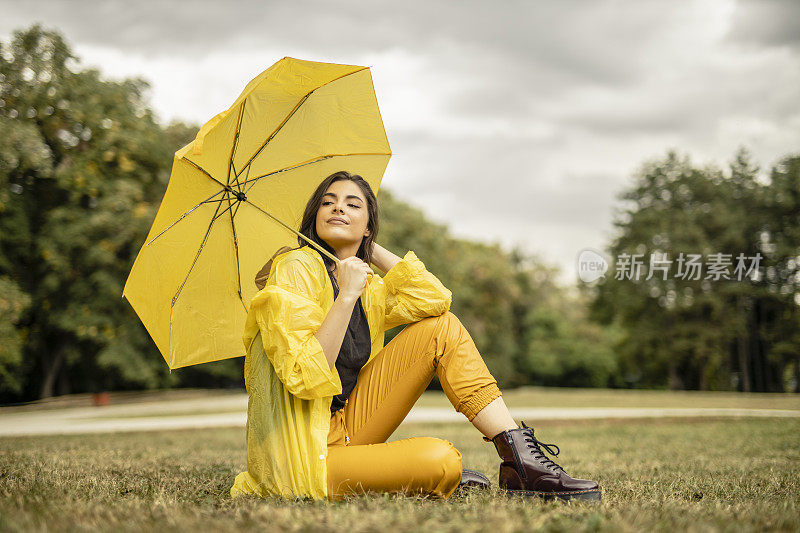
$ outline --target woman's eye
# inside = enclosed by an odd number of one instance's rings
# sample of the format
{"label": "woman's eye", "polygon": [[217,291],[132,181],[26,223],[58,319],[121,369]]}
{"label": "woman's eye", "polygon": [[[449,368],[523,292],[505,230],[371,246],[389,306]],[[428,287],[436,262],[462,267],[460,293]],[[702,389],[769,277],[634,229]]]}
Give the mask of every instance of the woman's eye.
{"label": "woman's eye", "polygon": [[[320,204],[323,206],[326,206],[333,203],[334,202],[328,201],[324,201]],[[362,207],[361,206],[353,204],[346,204],[350,207],[358,209]]]}
{"label": "woman's eye", "polygon": [[[327,205],[328,205],[332,203],[331,201],[324,201],[320,204],[324,206]],[[361,206],[353,204],[348,204],[349,207],[358,208],[362,207]]]}

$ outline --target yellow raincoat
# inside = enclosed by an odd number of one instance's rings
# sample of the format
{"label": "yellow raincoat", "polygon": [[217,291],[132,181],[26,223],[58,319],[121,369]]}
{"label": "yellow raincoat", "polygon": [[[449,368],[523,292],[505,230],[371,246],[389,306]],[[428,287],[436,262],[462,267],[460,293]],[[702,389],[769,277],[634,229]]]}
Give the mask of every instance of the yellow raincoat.
{"label": "yellow raincoat", "polygon": [[[290,498],[309,497],[316,500],[327,498],[326,465],[331,400],[333,396],[342,392],[342,385],[336,367],[330,368],[315,334],[334,302],[333,288],[320,254],[309,245],[275,256],[265,287],[254,296],[249,306],[243,338],[246,350],[244,376],[249,397],[247,427],[247,471],[238,474],[230,491],[233,497],[245,494],[272,495]],[[371,339],[371,351],[368,362],[384,347],[384,331],[399,325],[414,322],[429,316],[439,316],[450,309],[453,294],[424,265],[412,250],[408,253],[381,278],[377,274],[368,278],[360,299],[367,316]]]}

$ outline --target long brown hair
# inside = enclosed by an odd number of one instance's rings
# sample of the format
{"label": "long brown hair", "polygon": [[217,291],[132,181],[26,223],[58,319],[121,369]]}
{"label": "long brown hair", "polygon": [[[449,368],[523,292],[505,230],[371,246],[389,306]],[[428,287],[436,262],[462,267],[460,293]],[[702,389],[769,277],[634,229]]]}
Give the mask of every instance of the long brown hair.
{"label": "long brown hair", "polygon": [[[366,228],[370,230],[369,236],[364,237],[355,255],[367,264],[371,264],[372,252],[372,245],[378,233],[378,206],[377,199],[369,183],[360,176],[342,170],[332,174],[323,180],[312,194],[306,205],[299,232],[331,253],[335,255],[333,248],[324,241],[318,234],[316,230],[316,216],[323,200],[323,195],[334,182],[347,179],[359,186],[367,201],[368,223]],[[263,288],[270,270],[273,259],[282,253],[305,246],[310,246],[306,240],[301,237],[297,237],[299,247],[291,248],[285,246],[278,250],[256,276],[256,284],[259,289]],[[321,256],[327,269],[331,269],[335,261],[311,247]]]}

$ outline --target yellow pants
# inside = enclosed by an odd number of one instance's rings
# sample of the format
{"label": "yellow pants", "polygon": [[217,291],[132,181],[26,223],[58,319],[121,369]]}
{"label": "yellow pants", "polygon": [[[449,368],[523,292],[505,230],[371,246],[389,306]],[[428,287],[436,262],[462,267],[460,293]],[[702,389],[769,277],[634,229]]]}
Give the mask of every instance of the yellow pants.
{"label": "yellow pants", "polygon": [[370,491],[428,495],[447,499],[458,486],[462,472],[461,454],[449,441],[430,437],[417,437],[385,442],[403,420],[436,374],[447,397],[457,411],[462,413],[471,421],[480,410],[501,395],[496,380],[490,373],[471,337],[458,318],[450,311],[438,317],[430,317],[408,325],[360,371],[355,387],[343,408],[332,414],[328,442],[327,477],[329,499],[339,499],[344,494]]}

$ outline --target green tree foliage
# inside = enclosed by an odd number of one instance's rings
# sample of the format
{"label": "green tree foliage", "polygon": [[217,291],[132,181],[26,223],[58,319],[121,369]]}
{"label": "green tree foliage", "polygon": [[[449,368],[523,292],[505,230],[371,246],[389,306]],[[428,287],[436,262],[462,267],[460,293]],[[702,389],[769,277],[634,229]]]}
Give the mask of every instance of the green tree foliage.
{"label": "green tree foliage", "polygon": [[[726,171],[711,167],[697,168],[671,150],[664,159],[645,163],[636,176],[634,185],[620,197],[628,204],[615,222],[619,234],[608,251],[613,261],[639,253],[644,263],[640,275],[622,279],[619,261],[615,272],[589,291],[592,295],[591,315],[603,324],[615,324],[623,333],[616,341],[624,378],[632,386],[755,391],[777,391],[798,387],[797,370],[800,341],[798,337],[800,292],[797,285],[797,260],[800,250],[797,230],[800,217],[798,157],[788,157],[775,168],[767,184],[758,181],[758,168],[753,165],[746,149],[740,149]],[[680,254],[699,254],[702,267],[698,280],[679,271]],[[726,280],[707,269],[715,254],[729,254]],[[665,258],[671,262],[666,274],[650,268],[651,259]],[[757,254],[761,255],[758,271],[744,277]],[[788,379],[793,368],[795,380]],[[743,266],[741,274],[735,268]]]}
{"label": "green tree foliage", "polygon": [[[159,127],[146,104],[146,80],[104,81],[97,70],[75,70],[76,59],[59,33],[36,26],[15,33],[11,42],[0,44],[0,274],[0,313],[4,313],[0,361],[5,398],[30,398],[109,388],[170,386],[180,384],[184,376],[168,372],[149,336],[121,295],[123,283],[148,230],[168,180],[173,151],[190,140],[197,128],[181,124]],[[25,343],[20,349],[7,325],[16,322]],[[235,363],[222,373],[230,378],[238,374]],[[211,365],[199,373],[219,372],[220,365]]]}
{"label": "green tree foliage", "polygon": [[17,324],[20,318],[30,304],[30,297],[20,289],[18,285],[4,275],[0,280],[0,394],[5,393],[17,394],[21,392],[23,379],[20,371],[23,354],[23,346],[26,332],[18,328]]}
{"label": "green tree foliage", "polygon": [[[800,155],[783,158],[771,171],[769,186],[763,189],[762,203],[766,220],[765,231],[761,235],[762,247],[767,249],[767,259],[766,278],[761,285],[766,288],[747,310],[750,330],[761,332],[763,336],[751,335],[751,343],[754,347],[754,359],[744,361],[752,366],[753,382],[758,389],[772,389],[774,382],[782,378],[785,384],[794,384],[794,392],[800,392]],[[758,370],[763,366],[765,370]]]}

